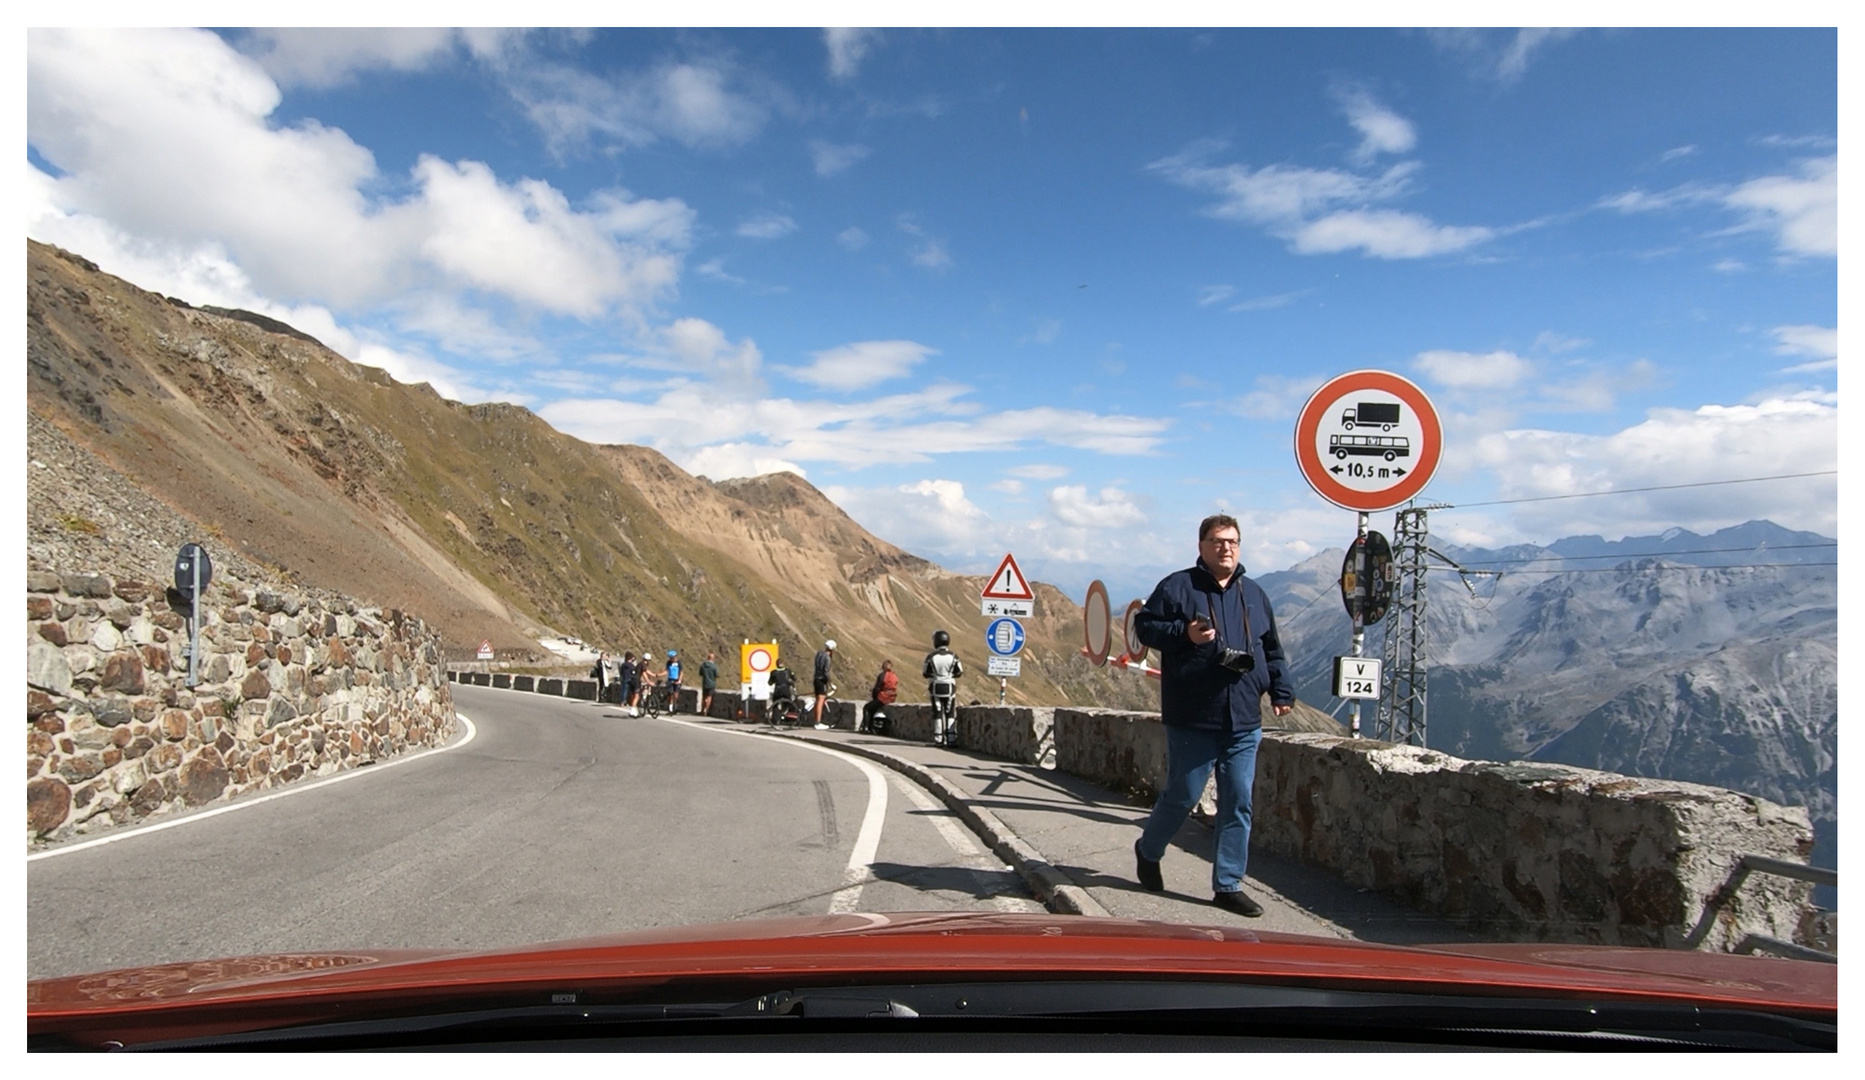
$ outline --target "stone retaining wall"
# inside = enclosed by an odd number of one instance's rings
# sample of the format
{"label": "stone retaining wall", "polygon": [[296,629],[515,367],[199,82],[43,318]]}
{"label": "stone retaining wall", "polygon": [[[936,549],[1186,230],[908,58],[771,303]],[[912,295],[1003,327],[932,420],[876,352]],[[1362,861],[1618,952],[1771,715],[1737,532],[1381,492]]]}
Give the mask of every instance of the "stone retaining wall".
{"label": "stone retaining wall", "polygon": [[28,571],[27,839],[53,841],[379,760],[412,748],[443,744],[455,733],[454,714],[440,659],[440,639],[418,619],[396,611],[361,608],[340,598],[250,587],[223,574],[202,602],[200,685],[187,687],[186,625],[160,586],[99,575]]}
{"label": "stone retaining wall", "polygon": [[[1318,734],[1271,732],[1261,745],[1254,796],[1253,846],[1327,869],[1349,883],[1378,891],[1425,911],[1461,920],[1488,937],[1677,948],[1746,853],[1804,863],[1814,841],[1807,812],[1732,791],[1684,782],[1635,778],[1561,765],[1467,761],[1421,748]],[[1057,768],[1150,801],[1165,776],[1165,737],[1156,714],[1056,709]],[[1750,932],[1791,941],[1802,938],[1811,885],[1756,875],[1715,917],[1702,947],[1725,952]],[[1205,811],[1215,802],[1208,788]]]}

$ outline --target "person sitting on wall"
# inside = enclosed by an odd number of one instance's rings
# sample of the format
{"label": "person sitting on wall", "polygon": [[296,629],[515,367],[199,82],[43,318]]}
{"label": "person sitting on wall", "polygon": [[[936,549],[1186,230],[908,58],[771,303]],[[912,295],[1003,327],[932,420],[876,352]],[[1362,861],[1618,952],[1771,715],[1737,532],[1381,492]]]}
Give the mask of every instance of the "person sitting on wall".
{"label": "person sitting on wall", "polygon": [[871,700],[864,706],[860,730],[877,734],[884,733],[876,728],[875,717],[884,715],[885,707],[894,704],[897,699],[898,681],[891,659],[883,661],[882,668],[871,690]]}

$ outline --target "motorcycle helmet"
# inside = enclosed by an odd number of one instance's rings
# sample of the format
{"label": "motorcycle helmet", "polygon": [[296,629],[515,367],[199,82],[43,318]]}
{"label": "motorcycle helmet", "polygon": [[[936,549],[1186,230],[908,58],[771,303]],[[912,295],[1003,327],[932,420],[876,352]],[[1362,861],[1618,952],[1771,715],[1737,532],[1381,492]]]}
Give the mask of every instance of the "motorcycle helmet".
{"label": "motorcycle helmet", "polygon": [[836,640],[830,639],[825,642],[825,649],[831,652],[835,651],[837,647]]}
{"label": "motorcycle helmet", "polygon": [[932,640],[934,648],[943,648],[949,646],[950,638],[948,633],[943,630],[937,630],[933,635]]}

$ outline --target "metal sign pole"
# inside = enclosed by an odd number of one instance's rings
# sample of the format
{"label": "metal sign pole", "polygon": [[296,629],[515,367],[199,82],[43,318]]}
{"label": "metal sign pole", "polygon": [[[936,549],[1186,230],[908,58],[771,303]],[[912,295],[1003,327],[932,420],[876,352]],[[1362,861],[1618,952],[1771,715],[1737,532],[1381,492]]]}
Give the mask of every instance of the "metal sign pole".
{"label": "metal sign pole", "polygon": [[[1352,615],[1351,657],[1357,659],[1363,656],[1364,642],[1364,626],[1362,604],[1355,603]],[[1361,699],[1353,698],[1350,709],[1350,737],[1357,739],[1361,737]],[[1358,513],[1356,549],[1364,551],[1368,530],[1369,514],[1365,511]],[[1363,568],[1356,566],[1356,577]]]}
{"label": "metal sign pole", "polygon": [[999,704],[1003,706],[1006,702],[1007,686],[1007,677],[1000,677],[1000,697]]}
{"label": "metal sign pole", "polygon": [[201,560],[197,557],[191,560],[192,572],[192,580],[190,593],[189,642],[189,671],[187,684],[191,689],[199,684],[199,647],[198,642],[200,618],[201,592],[200,569]]}

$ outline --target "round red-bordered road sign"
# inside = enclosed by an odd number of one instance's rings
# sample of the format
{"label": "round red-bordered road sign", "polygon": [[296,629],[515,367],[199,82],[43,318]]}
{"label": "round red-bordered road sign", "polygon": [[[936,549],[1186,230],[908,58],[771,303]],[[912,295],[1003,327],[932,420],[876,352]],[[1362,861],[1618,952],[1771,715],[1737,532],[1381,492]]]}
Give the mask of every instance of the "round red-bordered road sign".
{"label": "round red-bordered road sign", "polygon": [[1369,512],[1391,509],[1415,497],[1429,483],[1442,455],[1442,428],[1434,407],[1421,389],[1403,377],[1386,371],[1360,370],[1332,378],[1312,395],[1299,414],[1293,441],[1297,460],[1304,477],[1321,497],[1345,509]]}

